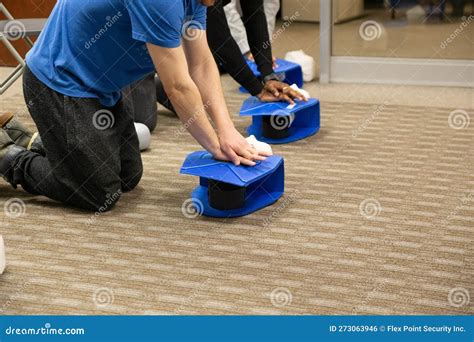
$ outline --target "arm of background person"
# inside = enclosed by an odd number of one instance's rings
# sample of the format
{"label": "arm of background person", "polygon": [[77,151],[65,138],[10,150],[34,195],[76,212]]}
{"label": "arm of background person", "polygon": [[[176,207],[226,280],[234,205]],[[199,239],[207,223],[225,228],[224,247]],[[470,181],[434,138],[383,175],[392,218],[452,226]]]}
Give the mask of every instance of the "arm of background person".
{"label": "arm of background person", "polygon": [[276,18],[278,13],[280,9],[280,0],[264,0],[264,6],[265,14],[267,19],[268,27],[268,31],[270,38],[270,42],[272,39],[272,37],[274,33],[276,24]]}
{"label": "arm of background person", "polygon": [[[274,81],[269,81],[263,86],[261,82],[253,73],[246,62],[230,32],[223,8],[222,0],[218,0],[214,6],[208,8],[207,15],[207,34],[209,46],[215,58],[223,67],[237,82],[243,86],[254,96],[258,96],[260,100],[267,102],[271,102],[283,100],[293,104],[293,98],[304,99],[302,95],[292,89],[285,83]],[[260,30],[267,31],[266,22],[264,19],[263,26]],[[270,71],[273,72],[272,66],[270,63]]]}
{"label": "arm of background person", "polygon": [[207,37],[209,45],[216,60],[231,76],[236,81],[246,89],[254,96],[259,94],[263,90],[263,86],[258,78],[256,77],[248,66],[236,42],[232,36],[230,31],[223,7],[222,0],[218,0],[214,6],[208,8],[207,13]]}
{"label": "arm of background person", "polygon": [[[240,0],[240,4],[242,9],[243,15],[242,19],[246,29],[250,47],[254,59],[263,78],[274,73],[273,66],[272,49],[268,31],[267,22],[263,4],[264,0]],[[268,101],[275,101],[275,99],[286,101],[292,104],[294,103],[293,99],[306,100],[302,94],[292,89],[285,83],[274,79],[266,81],[264,86],[265,94],[272,94],[268,99],[260,99]]]}
{"label": "arm of background person", "polygon": [[[224,5],[224,9],[231,33],[239,46],[242,54],[246,54],[250,52],[250,48],[248,43],[247,34],[245,30],[245,27],[242,21],[242,12],[240,6],[240,0],[232,0],[228,5]],[[268,31],[270,38],[270,42],[275,29],[277,15],[280,9],[280,0],[264,0],[264,9],[267,21]]]}
{"label": "arm of background person", "polygon": [[267,76],[273,73],[273,66],[272,51],[266,17],[263,4],[263,0],[240,0],[240,4],[242,9],[242,18],[247,34],[249,46],[259,70],[263,77]]}
{"label": "arm of background person", "polygon": [[250,52],[250,48],[248,42],[246,31],[241,18],[240,3],[236,0],[232,0],[229,4],[225,5],[224,3],[224,10],[230,31],[232,35],[239,47],[242,54],[246,54]]}

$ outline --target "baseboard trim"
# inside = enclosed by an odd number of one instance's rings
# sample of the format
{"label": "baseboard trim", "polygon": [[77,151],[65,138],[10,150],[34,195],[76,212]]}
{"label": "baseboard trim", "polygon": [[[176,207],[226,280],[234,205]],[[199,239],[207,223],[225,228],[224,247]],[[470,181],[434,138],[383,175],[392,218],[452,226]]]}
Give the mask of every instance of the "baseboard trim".
{"label": "baseboard trim", "polygon": [[368,57],[339,57],[335,56],[331,58],[331,72],[330,74],[331,82],[338,83],[392,84],[405,85],[419,85],[440,86],[463,87],[474,87],[474,61],[470,60],[423,59],[411,58],[390,58]]}

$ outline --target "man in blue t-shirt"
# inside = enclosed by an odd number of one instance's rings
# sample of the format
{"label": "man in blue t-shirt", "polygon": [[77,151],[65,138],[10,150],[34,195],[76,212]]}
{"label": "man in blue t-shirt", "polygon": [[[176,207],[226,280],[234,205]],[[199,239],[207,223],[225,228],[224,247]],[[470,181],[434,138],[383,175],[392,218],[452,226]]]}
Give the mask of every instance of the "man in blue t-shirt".
{"label": "man in blue t-shirt", "polygon": [[[206,39],[206,7],[213,4],[214,0],[110,0],[106,1],[86,0],[59,0],[36,44],[27,56],[23,82],[26,103],[39,131],[44,148],[38,148],[38,137],[18,137],[18,122],[8,114],[0,114],[0,174],[14,186],[20,185],[27,191],[79,207],[101,212],[110,209],[123,192],[132,190],[141,179],[142,165],[137,137],[133,123],[133,113],[128,113],[121,98],[121,89],[156,69],[178,115],[195,139],[217,159],[230,161],[236,164],[252,165],[265,158],[249,145],[234,127],[225,104],[218,71]],[[209,121],[206,113],[212,118],[216,131]]]}

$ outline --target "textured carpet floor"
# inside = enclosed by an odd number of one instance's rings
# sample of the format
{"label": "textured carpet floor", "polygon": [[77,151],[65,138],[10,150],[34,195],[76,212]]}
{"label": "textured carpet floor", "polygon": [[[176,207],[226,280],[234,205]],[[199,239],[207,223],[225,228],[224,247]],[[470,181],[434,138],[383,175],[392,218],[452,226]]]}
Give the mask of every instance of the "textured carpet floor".
{"label": "textured carpet floor", "polygon": [[[316,136],[301,142],[275,147],[274,151],[286,158],[286,196],[274,205],[245,218],[224,220],[204,218],[187,219],[180,208],[197,182],[193,177],[177,175],[184,156],[198,147],[187,134],[182,134],[177,120],[166,114],[160,115],[158,128],[154,134],[151,150],[143,154],[145,173],[139,188],[124,196],[113,211],[98,216],[62,206],[45,198],[31,195],[0,183],[0,205],[12,211],[12,199],[22,200],[25,205],[19,218],[2,211],[0,230],[6,241],[8,268],[0,280],[0,312],[4,314],[474,314],[474,292],[474,122],[468,126],[457,120],[451,120],[451,126],[464,126],[461,130],[449,127],[449,109],[331,102],[322,104],[322,130]],[[17,95],[0,98],[1,110],[14,110],[29,121],[22,98]],[[245,97],[233,90],[225,91],[234,114]],[[235,117],[238,128],[243,132],[249,121]],[[470,117],[462,112],[456,112],[457,119]]]}

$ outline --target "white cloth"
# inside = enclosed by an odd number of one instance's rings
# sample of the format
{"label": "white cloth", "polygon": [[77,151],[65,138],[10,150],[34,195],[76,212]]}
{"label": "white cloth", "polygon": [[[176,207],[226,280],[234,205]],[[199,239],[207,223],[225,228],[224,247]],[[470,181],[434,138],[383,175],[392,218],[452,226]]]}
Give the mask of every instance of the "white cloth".
{"label": "white cloth", "polygon": [[268,144],[257,140],[255,136],[253,135],[250,136],[246,138],[246,140],[249,144],[257,150],[257,152],[262,153],[266,153],[272,155],[273,153],[271,146]]}
{"label": "white cloth", "polygon": [[[234,39],[235,39],[241,50],[242,54],[247,54],[250,50],[248,43],[246,31],[242,19],[242,12],[240,4],[240,0],[232,0],[229,4],[224,7],[224,9],[231,33]],[[267,20],[268,30],[271,41],[271,39],[275,29],[277,14],[280,8],[280,0],[264,0],[264,8]]]}
{"label": "white cloth", "polygon": [[303,74],[303,78],[304,82],[311,82],[315,77],[315,62],[314,58],[308,55],[302,50],[298,50],[296,51],[292,51],[288,52],[285,56],[285,60],[301,65]]}
{"label": "white cloth", "polygon": [[308,91],[298,87],[298,85],[294,84],[290,86],[292,89],[299,92],[308,99],[312,97],[311,96],[309,92]]}
{"label": "white cloth", "polygon": [[0,275],[3,274],[4,271],[6,266],[6,259],[5,248],[3,238],[0,234]]}
{"label": "white cloth", "polygon": [[148,149],[150,145],[151,141],[151,135],[150,131],[146,125],[139,123],[135,123],[135,128],[138,136],[140,152],[141,151]]}

